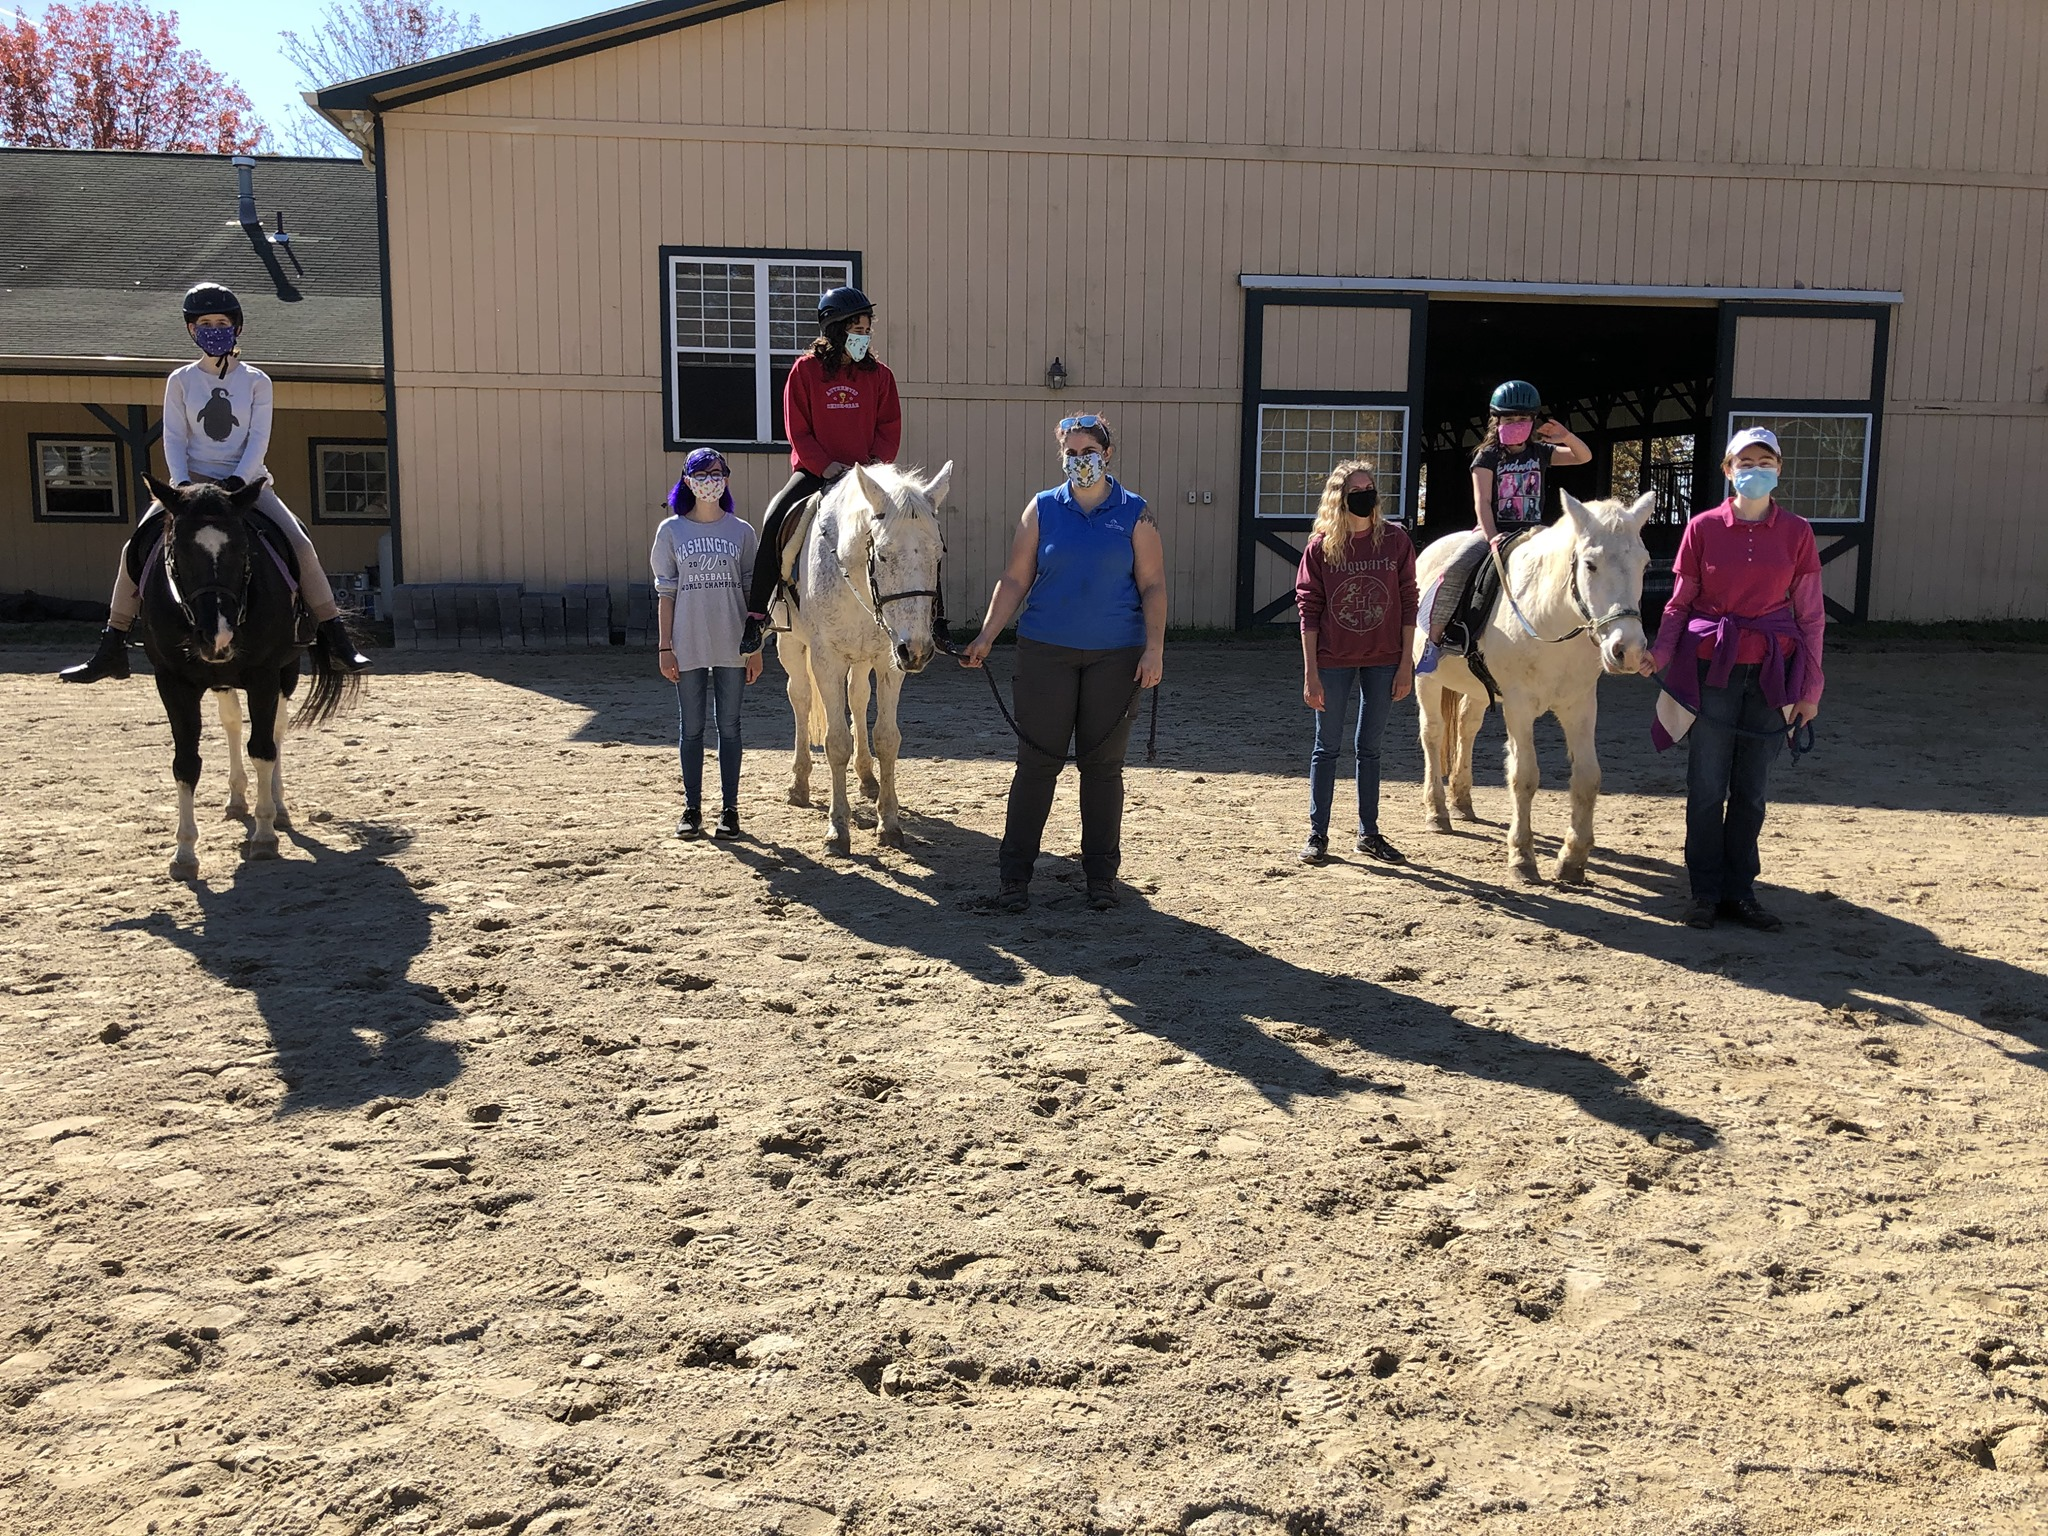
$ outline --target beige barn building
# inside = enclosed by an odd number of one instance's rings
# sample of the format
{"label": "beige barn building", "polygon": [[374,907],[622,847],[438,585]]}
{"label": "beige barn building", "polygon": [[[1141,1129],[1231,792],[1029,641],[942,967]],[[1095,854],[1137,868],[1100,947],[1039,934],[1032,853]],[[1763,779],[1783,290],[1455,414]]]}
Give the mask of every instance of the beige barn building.
{"label": "beige barn building", "polygon": [[1721,498],[1715,457],[1731,421],[1774,423],[1789,446],[1785,498],[1818,526],[1836,614],[1906,619],[2048,615],[2041,467],[2048,459],[2042,256],[2048,233],[2048,7],[1975,0],[1940,6],[1860,0],[1526,0],[728,0],[643,4],[323,91],[317,104],[370,152],[386,223],[398,568],[405,584],[515,584],[529,592],[641,581],[658,502],[691,444],[716,441],[734,458],[742,500],[756,512],[787,473],[778,390],[819,288],[853,279],[878,300],[878,345],[906,401],[905,459],[958,462],[946,582],[955,615],[979,609],[1026,497],[1055,478],[1052,421],[1077,407],[1111,413],[1125,441],[1120,473],[1162,513],[1177,623],[1221,626],[1285,617],[1292,556],[1327,464],[1365,449],[1410,518],[1427,499],[1426,534],[1471,518],[1463,470],[1493,381],[1529,377],[1596,448],[1595,464],[1560,478],[1582,492],[1659,490],[1667,549],[1689,508]]}

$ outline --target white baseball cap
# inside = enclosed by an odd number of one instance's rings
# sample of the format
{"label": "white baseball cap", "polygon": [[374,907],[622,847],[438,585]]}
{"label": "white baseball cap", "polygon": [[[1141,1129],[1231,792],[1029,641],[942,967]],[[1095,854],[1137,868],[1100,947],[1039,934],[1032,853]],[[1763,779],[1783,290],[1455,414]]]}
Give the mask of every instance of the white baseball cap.
{"label": "white baseball cap", "polygon": [[1732,437],[1724,454],[1724,460],[1731,459],[1749,446],[1763,446],[1782,461],[1783,457],[1778,438],[1771,430],[1760,427],[1751,427],[1738,432]]}

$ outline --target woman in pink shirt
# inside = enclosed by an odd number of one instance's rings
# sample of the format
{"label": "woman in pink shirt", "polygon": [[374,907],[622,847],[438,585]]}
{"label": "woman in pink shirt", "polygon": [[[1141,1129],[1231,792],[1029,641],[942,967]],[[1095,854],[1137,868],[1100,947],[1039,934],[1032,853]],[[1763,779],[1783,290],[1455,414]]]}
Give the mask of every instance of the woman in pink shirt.
{"label": "woman in pink shirt", "polygon": [[[1777,438],[1768,429],[1750,428],[1732,438],[1721,468],[1734,487],[1730,500],[1693,518],[1683,533],[1675,562],[1676,583],[1644,674],[1663,674],[1665,691],[1690,714],[1689,745],[1686,861],[1692,897],[1683,920],[1694,928],[1710,929],[1721,916],[1767,932],[1783,925],[1755,896],[1768,771],[1788,732],[1816,718],[1823,686],[1821,663],[1825,620],[1819,561],[1811,525],[1773,500],[1783,461]],[[1673,738],[1660,727],[1654,734],[1661,750]]]}

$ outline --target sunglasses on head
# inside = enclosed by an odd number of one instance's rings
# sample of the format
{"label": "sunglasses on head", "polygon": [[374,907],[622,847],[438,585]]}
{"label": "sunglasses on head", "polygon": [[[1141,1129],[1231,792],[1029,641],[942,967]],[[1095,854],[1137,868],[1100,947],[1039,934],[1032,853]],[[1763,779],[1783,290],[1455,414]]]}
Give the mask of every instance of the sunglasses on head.
{"label": "sunglasses on head", "polygon": [[1057,430],[1062,433],[1077,429],[1095,429],[1102,425],[1103,419],[1097,414],[1083,414],[1062,419],[1058,424]]}

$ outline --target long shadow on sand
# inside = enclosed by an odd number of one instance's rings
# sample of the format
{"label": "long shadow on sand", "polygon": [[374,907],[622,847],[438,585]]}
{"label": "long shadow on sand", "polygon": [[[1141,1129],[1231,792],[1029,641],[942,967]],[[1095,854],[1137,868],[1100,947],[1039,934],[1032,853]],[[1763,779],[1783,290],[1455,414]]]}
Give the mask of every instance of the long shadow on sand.
{"label": "long shadow on sand", "polygon": [[455,1046],[426,1032],[432,1024],[457,1015],[437,989],[407,981],[409,966],[431,944],[433,907],[384,858],[404,845],[404,836],[374,824],[347,827],[362,846],[341,850],[294,831],[292,841],[315,856],[311,866],[297,860],[242,864],[229,884],[192,886],[203,919],[189,927],[164,912],[110,924],[109,929],[149,932],[181,948],[222,984],[250,995],[278,1051],[277,1070],[288,1088],[278,1112],[357,1106],[383,1096],[412,1097],[452,1082],[463,1066]]}
{"label": "long shadow on sand", "polygon": [[[1649,1099],[1621,1073],[1585,1053],[1465,1022],[1441,1006],[1353,977],[1328,974],[1264,952],[1238,939],[1153,908],[1127,890],[1122,909],[1092,913],[1043,874],[1034,888],[1042,904],[1023,917],[983,910],[980,900],[961,901],[937,869],[894,870],[861,859],[826,865],[799,851],[738,845],[733,854],[765,880],[771,892],[872,943],[908,949],[997,984],[1026,980],[1033,972],[1085,982],[1125,1021],[1247,1081],[1273,1102],[1362,1091],[1399,1092],[1395,1084],[1334,1072],[1277,1036],[1299,1029],[1351,1041],[1382,1060],[1420,1064],[1565,1097],[1590,1116],[1645,1139],[1707,1147],[1719,1139],[1712,1125]],[[996,847],[990,836],[939,821],[915,817],[914,834],[932,841],[928,856],[946,871],[994,872]]]}
{"label": "long shadow on sand", "polygon": [[[1548,886],[1495,885],[1427,866],[1427,842],[1410,844],[1418,862],[1383,874],[1421,890],[1456,895],[1493,911],[1529,919],[1619,952],[1650,958],[1684,971],[1721,976],[1762,992],[1827,1007],[1870,1006],[1923,1027],[1943,1027],[1917,1010],[1924,1006],[1954,1013],[2007,1038],[2005,1052],[2014,1058],[2048,1070],[2048,975],[1953,946],[1919,923],[1841,898],[1779,888],[1765,889],[1766,903],[1787,920],[1786,930],[1769,936],[1726,924],[1702,933],[1673,920],[1686,889],[1682,864],[1596,849],[1591,863],[1595,884],[1579,895]],[[1812,944],[1824,945],[1825,954],[1816,959]]]}

